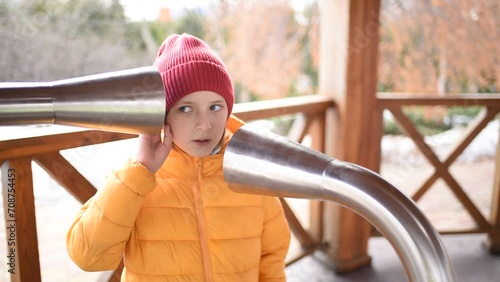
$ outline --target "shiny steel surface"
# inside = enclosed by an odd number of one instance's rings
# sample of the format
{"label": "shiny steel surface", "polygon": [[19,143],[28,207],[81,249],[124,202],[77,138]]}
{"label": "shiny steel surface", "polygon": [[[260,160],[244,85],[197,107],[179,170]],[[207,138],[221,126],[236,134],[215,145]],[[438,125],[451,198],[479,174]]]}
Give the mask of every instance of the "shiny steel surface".
{"label": "shiny steel surface", "polygon": [[337,160],[273,133],[265,129],[256,129],[246,124],[234,134],[226,150],[223,163],[225,179],[231,189],[237,192],[283,197],[306,198],[332,201],[354,211],[366,219],[386,237],[400,257],[410,281],[455,281],[454,271],[438,233],[412,200],[377,174],[357,165]]}
{"label": "shiny steel surface", "polygon": [[158,134],[162,129],[165,117],[165,97],[164,90],[160,75],[154,67],[139,68],[42,83],[0,83],[0,125],[45,124],[56,124],[76,126],[111,131],[129,133]]}

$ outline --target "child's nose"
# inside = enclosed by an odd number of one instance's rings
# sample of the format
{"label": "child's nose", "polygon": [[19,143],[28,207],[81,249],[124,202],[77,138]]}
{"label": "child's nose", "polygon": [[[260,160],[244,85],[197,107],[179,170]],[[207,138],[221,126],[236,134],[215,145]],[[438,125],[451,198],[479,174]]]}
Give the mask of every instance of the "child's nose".
{"label": "child's nose", "polygon": [[211,125],[211,121],[209,116],[205,114],[198,114],[196,120],[196,129],[198,130],[202,130],[202,131],[210,129],[212,127]]}

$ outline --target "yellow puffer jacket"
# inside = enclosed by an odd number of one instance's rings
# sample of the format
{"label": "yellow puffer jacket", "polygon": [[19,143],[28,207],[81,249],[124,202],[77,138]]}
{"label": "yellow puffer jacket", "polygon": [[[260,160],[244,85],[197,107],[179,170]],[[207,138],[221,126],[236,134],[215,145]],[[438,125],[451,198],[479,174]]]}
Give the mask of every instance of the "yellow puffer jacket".
{"label": "yellow puffer jacket", "polygon": [[255,195],[239,194],[231,191],[224,182],[222,167],[223,153],[231,135],[241,124],[232,117],[228,123],[227,132],[221,153],[203,158],[193,158],[174,146],[161,169],[154,175],[142,165],[132,161],[108,177],[107,182],[82,208],[67,235],[67,247],[70,256],[78,266],[87,271],[116,270],[123,256],[125,265],[121,281],[285,281],[284,262],[290,241],[290,231],[278,198]]}

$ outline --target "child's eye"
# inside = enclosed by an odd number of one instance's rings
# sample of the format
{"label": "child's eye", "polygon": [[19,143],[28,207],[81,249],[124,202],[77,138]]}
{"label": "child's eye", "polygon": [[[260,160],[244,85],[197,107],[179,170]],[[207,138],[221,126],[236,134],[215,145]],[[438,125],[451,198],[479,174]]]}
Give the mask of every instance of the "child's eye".
{"label": "child's eye", "polygon": [[211,111],[220,111],[222,108],[222,106],[220,105],[212,105],[210,108]]}
{"label": "child's eye", "polygon": [[179,106],[179,111],[185,113],[192,111],[192,108],[188,106],[181,106],[180,108]]}

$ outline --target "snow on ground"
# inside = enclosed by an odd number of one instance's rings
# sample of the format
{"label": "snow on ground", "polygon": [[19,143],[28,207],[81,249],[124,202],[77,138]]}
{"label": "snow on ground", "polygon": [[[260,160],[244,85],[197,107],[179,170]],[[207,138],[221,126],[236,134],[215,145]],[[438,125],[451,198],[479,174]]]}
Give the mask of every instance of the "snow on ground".
{"label": "snow on ground", "polygon": [[[483,159],[492,158],[496,155],[499,131],[499,121],[496,120],[489,123],[467,147],[456,161],[467,163],[474,162]],[[383,136],[381,147],[383,160],[391,162],[398,162],[402,160],[426,158],[420,152],[413,141],[409,138],[405,136]],[[432,136],[426,137],[425,141],[433,150],[436,155],[442,160],[445,155],[449,153],[464,135],[465,129],[457,127],[448,131]]]}

